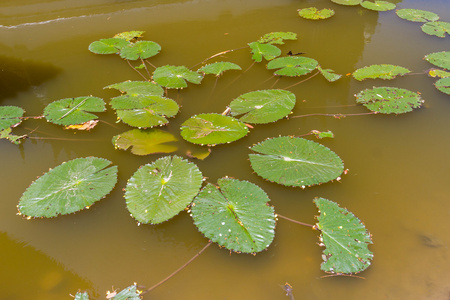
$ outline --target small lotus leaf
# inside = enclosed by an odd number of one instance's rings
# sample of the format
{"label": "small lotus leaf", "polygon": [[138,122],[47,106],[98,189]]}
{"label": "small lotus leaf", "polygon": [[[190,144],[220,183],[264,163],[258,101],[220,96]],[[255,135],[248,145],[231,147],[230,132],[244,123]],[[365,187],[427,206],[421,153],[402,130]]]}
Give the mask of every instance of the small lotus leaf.
{"label": "small lotus leaf", "polygon": [[89,297],[87,292],[78,292],[75,294],[75,298],[73,299],[78,300],[89,300]]}
{"label": "small lotus leaf", "polygon": [[410,73],[410,70],[406,68],[394,65],[388,64],[376,64],[378,65],[373,65],[361,68],[354,71],[352,75],[356,80],[361,81],[365,79],[369,78],[376,79],[374,78],[387,79],[393,79],[398,76],[402,76],[405,74]]}
{"label": "small lotus leaf", "polygon": [[238,119],[243,122],[255,124],[261,124],[273,122],[285,117],[290,113],[296,103],[295,94],[285,90],[261,90],[259,91],[255,91],[244,94],[235,99],[230,103],[231,113],[232,116],[242,116]]}
{"label": "small lotus leaf", "polygon": [[203,77],[202,75],[194,71],[189,70],[186,66],[175,66],[167,65],[160,67],[156,68],[153,74],[153,80],[157,83],[164,87],[169,88],[183,88],[187,87],[186,81],[196,84],[198,84],[202,81]]}
{"label": "small lotus leaf", "polygon": [[297,34],[292,32],[273,32],[263,35],[257,42],[264,44],[284,44],[284,40],[296,40],[297,38]]}
{"label": "small lotus leaf", "polygon": [[442,78],[438,80],[435,84],[435,86],[438,90],[442,92],[450,95],[450,77],[446,77],[448,78]]}
{"label": "small lotus leaf", "polygon": [[252,183],[229,178],[222,178],[218,180],[218,187],[211,184],[206,185],[199,194],[194,199],[191,209],[194,223],[197,227],[207,238],[232,251],[248,253],[254,253],[259,252],[269,247],[274,238],[275,220],[274,209],[267,204],[270,200],[265,192],[259,187]]}
{"label": "small lotus leaf", "polygon": [[334,138],[334,133],[329,130],[325,132],[322,132],[317,130],[313,130],[310,132],[316,136],[316,138],[320,139],[325,138]]}
{"label": "small lotus leaf", "polygon": [[24,110],[20,107],[14,106],[0,106],[0,131],[4,130],[8,128],[17,126],[18,125],[22,122],[21,118],[24,114]]}
{"label": "small lotus leaf", "polygon": [[253,42],[248,44],[250,46],[252,55],[252,59],[256,62],[261,62],[263,58],[269,61],[281,55],[281,50],[277,47],[271,44],[265,44],[257,42]]}
{"label": "small lotus leaf", "polygon": [[320,10],[315,7],[311,7],[309,8],[299,9],[298,12],[300,17],[307,19],[313,20],[317,20],[326,19],[331,17],[335,14],[334,10],[330,9],[320,9]]}
{"label": "small lotus leaf", "polygon": [[422,25],[421,27],[422,31],[430,35],[439,36],[437,37],[445,38],[446,34],[450,34],[450,23],[448,22],[439,21],[436,21],[432,22],[428,22]]}
{"label": "small lotus leaf", "polygon": [[154,56],[159,53],[161,49],[160,45],[154,42],[150,41],[137,41],[139,42],[129,44],[121,49],[120,54],[121,57],[128,60],[146,59]]}
{"label": "small lotus leaf", "polygon": [[88,48],[89,50],[90,51],[96,54],[114,54],[119,53],[121,49],[129,45],[129,42],[123,39],[119,38],[110,38],[106,39],[102,39],[98,41],[95,41],[90,44]]}
{"label": "small lotus leaf", "polygon": [[337,4],[346,5],[350,5],[350,6],[354,5],[358,5],[361,4],[362,0],[330,0],[333,2]]}
{"label": "small lotus leaf", "polygon": [[128,31],[126,32],[119,33],[115,35],[114,34],[114,38],[119,38],[123,39],[127,41],[129,41],[142,37],[142,35],[146,32],[144,31]]}
{"label": "small lotus leaf", "polygon": [[397,16],[398,16],[403,19],[410,21],[417,22],[423,22],[436,21],[440,18],[439,17],[438,15],[432,12],[416,9],[400,9],[396,11]]}
{"label": "small lotus leaf", "polygon": [[193,116],[184,122],[181,126],[181,136],[187,141],[195,144],[208,145],[213,145],[233,142],[245,136],[248,132],[248,127],[243,123],[233,117],[217,114],[201,114]]}
{"label": "small lotus leaf", "polygon": [[328,69],[322,69],[319,64],[317,67],[317,68],[327,81],[332,82],[336,81],[342,77],[342,75],[338,74],[336,74],[334,70]]}
{"label": "small lotus leaf", "polygon": [[335,153],[328,148],[318,143],[301,138],[289,137],[279,137],[266,140],[249,148],[253,151],[259,154],[249,154],[252,169],[260,176],[267,180],[288,186],[306,187],[323,183],[333,180],[339,177],[344,170],[343,162]]}
{"label": "small lotus leaf", "polygon": [[64,163],[50,170],[31,184],[23,194],[19,202],[18,207],[20,214],[31,217],[43,217],[50,218],[59,215],[65,215],[79,211],[90,206],[104,197],[113,189],[117,181],[117,166],[107,167],[112,163],[104,158],[90,157],[86,158],[78,158]]}
{"label": "small lotus leaf", "polygon": [[210,64],[206,65],[197,71],[202,72],[206,74],[213,74],[218,77],[222,75],[224,71],[233,70],[241,70],[241,68],[239,65],[229,62],[217,62]]}
{"label": "small lotus leaf", "polygon": [[339,205],[329,200],[322,198],[316,198],[314,202],[318,208],[321,215],[317,216],[318,223],[314,226],[321,231],[319,239],[320,245],[325,247],[323,254],[324,261],[321,265],[321,269],[327,273],[338,274],[353,274],[361,272],[369,267],[373,258],[373,253],[368,249],[368,245],[372,243],[371,236],[361,221],[346,209],[339,207]]}
{"label": "small lotus leaf", "polygon": [[439,69],[435,69],[433,68],[429,70],[428,69],[428,74],[430,77],[434,77],[445,78],[450,77],[450,72],[444,71]]}
{"label": "small lotus leaf", "polygon": [[146,81],[126,81],[119,83],[114,84],[104,87],[111,89],[111,88],[119,90],[123,93],[127,93],[131,95],[135,95],[156,96],[163,96],[164,92],[163,88],[159,85],[152,82]]}
{"label": "small lotus leaf", "polygon": [[167,156],[159,159],[152,163],[141,166],[132,176],[128,181],[125,191],[125,196],[127,208],[135,219],[141,223],[149,224],[147,223],[157,224],[165,221],[176,215],[188,205],[199,192],[202,182],[203,177],[200,171],[196,165],[178,156]]}
{"label": "small lotus leaf", "polygon": [[367,89],[355,95],[357,103],[363,104],[367,108],[372,111],[385,114],[389,114],[393,113],[398,114],[410,112],[415,108],[419,108],[423,104],[424,100],[422,100],[419,93],[414,92],[404,89],[389,87],[377,87],[372,89]]}
{"label": "small lotus leaf", "polygon": [[283,57],[277,58],[269,62],[267,66],[268,69],[281,69],[273,73],[274,75],[285,76],[289,76],[291,77],[304,75],[309,73],[313,71],[318,66],[318,62],[312,58],[295,56],[289,56],[287,57]]}
{"label": "small lotus leaf", "polygon": [[189,158],[193,158],[203,160],[207,158],[211,153],[211,148],[206,148],[206,150],[203,146],[202,148],[191,151],[192,150],[188,150],[187,149],[186,154]]}
{"label": "small lotus leaf", "polygon": [[9,127],[3,130],[0,130],[0,139],[4,139],[3,138],[8,140],[12,143],[17,145],[20,144],[23,139],[27,137],[26,135],[20,136],[19,136],[12,134],[12,130],[11,127]]}
{"label": "small lotus leaf", "polygon": [[429,54],[424,57],[427,61],[436,66],[443,68],[447,70],[450,70],[450,51],[444,51],[440,52],[437,52]]}
{"label": "small lotus leaf", "polygon": [[396,4],[392,3],[386,1],[376,0],[374,2],[368,1],[363,1],[361,4],[361,6],[367,9],[377,11],[387,11],[392,10],[396,8]]}
{"label": "small lotus leaf", "polygon": [[82,97],[72,98],[67,98],[55,101],[47,105],[44,110],[44,117],[50,122],[55,124],[68,126],[69,125],[82,124],[97,118],[98,117],[90,112],[102,112],[106,109],[103,99],[97,97],[87,96]]}
{"label": "small lotus leaf", "polygon": [[106,297],[108,298],[106,299],[117,300],[140,300],[142,299],[140,295],[141,293],[142,292],[138,290],[136,285],[134,284],[124,289],[111,298]]}
{"label": "small lotus leaf", "polygon": [[149,129],[145,130],[133,129],[132,130],[125,132],[115,136],[112,141],[116,149],[126,150],[131,147],[131,152],[136,155],[145,155],[157,153],[170,153],[176,151],[178,147],[167,143],[173,142],[178,140],[172,134],[158,129]]}

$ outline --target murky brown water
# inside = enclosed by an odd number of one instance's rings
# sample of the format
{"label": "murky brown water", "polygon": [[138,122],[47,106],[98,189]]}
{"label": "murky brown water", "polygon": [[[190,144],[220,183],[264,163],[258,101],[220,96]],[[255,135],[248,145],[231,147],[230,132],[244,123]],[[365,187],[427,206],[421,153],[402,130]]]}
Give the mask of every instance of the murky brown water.
{"label": "murky brown water", "polygon": [[[318,76],[291,89],[298,101],[293,115],[317,113],[362,113],[368,110],[355,104],[353,94],[372,86],[395,86],[422,92],[425,108],[400,116],[359,116],[337,119],[330,117],[309,117],[285,120],[269,125],[256,126],[246,138],[228,145],[217,146],[205,161],[195,161],[211,183],[226,175],[256,183],[267,192],[277,213],[312,224],[317,210],[311,200],[317,196],[332,199],[356,214],[373,234],[375,258],[371,267],[361,274],[365,279],[342,277],[320,278],[321,248],[317,246],[317,232],[280,219],[277,224],[275,240],[268,250],[255,256],[233,254],[214,245],[180,273],[147,295],[143,299],[287,299],[281,287],[286,281],[292,285],[296,299],[449,299],[450,192],[448,151],[450,146],[450,97],[433,88],[434,80],[422,74],[407,76],[391,81],[376,80],[357,82],[347,76],[332,84]],[[161,44],[162,52],[150,60],[157,66],[168,64],[192,66],[215,53],[244,46],[271,31],[291,31],[299,34],[299,40],[282,46],[283,52],[305,52],[326,68],[345,74],[365,65],[385,63],[398,64],[419,73],[432,66],[421,58],[428,53],[450,50],[450,37],[442,39],[425,35],[418,24],[402,20],[392,12],[377,13],[356,7],[342,7],[325,0],[309,1],[268,0],[188,1],[123,1],[101,0],[68,1],[6,0],[0,4],[0,65],[0,105],[16,105],[24,108],[28,116],[39,115],[47,104],[58,99],[92,94],[106,100],[118,94],[102,89],[107,85],[129,79],[140,80],[136,73],[117,57],[94,55],[86,49],[91,42],[126,30],[146,30],[144,38]],[[1,165],[0,238],[1,250],[0,299],[67,299],[79,289],[88,291],[92,299],[102,299],[107,289],[127,287],[134,282],[149,287],[160,281],[198,252],[207,242],[186,212],[159,226],[138,226],[126,210],[122,189],[138,167],[159,157],[155,155],[140,157],[114,149],[110,141],[113,136],[130,128],[120,123],[114,128],[102,123],[90,132],[70,132],[41,120],[23,122],[17,133],[35,130],[34,136],[65,139],[29,139],[19,146],[0,140]],[[86,211],[49,220],[25,220],[16,215],[16,205],[22,193],[36,177],[64,161],[84,156],[99,156],[113,161],[119,168],[119,183],[110,195]],[[268,137],[303,134],[313,130],[333,130],[336,138],[319,141],[337,153],[350,171],[341,181],[303,190],[288,188],[266,182],[252,173],[248,160],[249,146]],[[179,93],[170,90],[169,95],[183,105],[181,111],[167,128],[179,137],[179,125],[191,115],[206,112],[222,112],[231,100],[249,90],[289,87],[295,80],[283,79],[276,83],[261,63],[235,80],[239,73],[231,71],[220,78],[212,96],[214,78],[206,78],[200,86],[191,85]],[[450,9],[446,0],[424,1],[399,1],[398,7],[426,9],[438,13],[443,21],[450,21]],[[337,14],[329,20],[314,22],[298,18],[296,10],[310,6],[334,8]],[[248,49],[226,54],[224,59],[248,68],[252,63]],[[196,147],[180,139],[178,156]],[[110,111],[100,115],[102,120],[114,123],[115,115]]]}

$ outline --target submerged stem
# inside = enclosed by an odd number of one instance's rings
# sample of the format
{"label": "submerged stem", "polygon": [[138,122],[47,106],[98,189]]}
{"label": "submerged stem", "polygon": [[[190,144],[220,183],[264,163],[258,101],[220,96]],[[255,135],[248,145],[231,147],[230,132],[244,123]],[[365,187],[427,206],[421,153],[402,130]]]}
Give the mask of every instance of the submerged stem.
{"label": "submerged stem", "polygon": [[234,51],[243,49],[248,48],[250,47],[248,46],[244,46],[246,47],[235,48],[237,49],[232,49],[220,52],[209,57],[204,60],[203,61],[192,66],[191,69],[198,65],[200,65],[213,58],[224,54],[229,53]]}
{"label": "submerged stem", "polygon": [[138,70],[131,64],[129,60],[126,60],[130,67],[136,71],[140,76],[144,78],[144,80],[148,81],[146,80],[149,80]]}
{"label": "submerged stem", "polygon": [[308,80],[312,78],[320,73],[318,70],[317,72],[312,75],[309,77],[301,81],[289,86],[284,88],[286,90],[295,86]]}
{"label": "submerged stem", "polygon": [[305,223],[291,219],[287,217],[283,216],[279,214],[277,214],[277,216],[289,221],[300,225],[307,226],[313,228],[314,226],[310,224]]}
{"label": "submerged stem", "polygon": [[378,114],[378,112],[374,111],[365,113],[345,114],[340,114],[342,113],[334,114],[321,114],[323,113],[311,114],[295,116],[289,117],[292,118],[297,118],[313,116],[329,116],[337,118],[341,118],[349,116],[358,116],[365,115]]}
{"label": "submerged stem", "polygon": [[141,58],[141,61],[149,77],[150,80],[151,76],[151,75],[146,65],[144,60]]}

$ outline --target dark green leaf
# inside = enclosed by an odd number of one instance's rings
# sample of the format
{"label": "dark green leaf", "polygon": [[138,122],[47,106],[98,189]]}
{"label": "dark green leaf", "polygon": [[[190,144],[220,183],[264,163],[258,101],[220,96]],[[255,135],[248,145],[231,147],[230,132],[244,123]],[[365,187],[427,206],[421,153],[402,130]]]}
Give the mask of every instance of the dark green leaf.
{"label": "dark green leaf", "polygon": [[385,114],[389,114],[393,113],[398,114],[410,112],[415,108],[419,108],[423,104],[424,100],[421,99],[420,94],[404,89],[389,87],[378,87],[371,89],[367,89],[355,95],[357,103],[363,104],[367,108],[372,111]]}
{"label": "dark green leaf", "polygon": [[277,47],[271,44],[264,44],[257,42],[253,42],[248,44],[250,46],[252,55],[252,59],[256,62],[261,62],[263,58],[269,61],[281,55],[281,50]]}
{"label": "dark green leaf", "polygon": [[97,97],[87,96],[82,97],[72,98],[67,98],[55,101],[47,105],[44,110],[44,116],[49,122],[60,125],[66,125],[82,124],[98,118],[98,117],[90,112],[102,112],[106,109],[103,99]]}
{"label": "dark green leaf", "polygon": [[437,52],[429,54],[424,57],[427,61],[436,66],[443,68],[447,70],[450,70],[450,51],[444,51],[440,52]]}
{"label": "dark green leaf", "polygon": [[131,43],[125,47],[121,48],[120,55],[123,58],[129,60],[146,59],[154,56],[159,53],[161,49],[160,45],[154,42],[150,41],[139,41],[135,43]]}
{"label": "dark green leaf", "polygon": [[118,83],[107,86],[104,88],[111,88],[119,90],[123,93],[127,93],[133,96],[137,95],[152,96],[164,96],[164,89],[159,85],[152,82],[144,81],[126,81],[124,82]]}
{"label": "dark green leaf", "polygon": [[320,10],[315,7],[311,7],[309,8],[299,9],[298,12],[300,17],[307,19],[313,20],[317,20],[326,19],[331,17],[335,14],[334,10],[330,9],[320,9]]}
{"label": "dark green leaf", "polygon": [[450,77],[446,77],[448,78],[442,78],[438,80],[435,84],[435,86],[438,90],[442,92],[450,95]]}
{"label": "dark green leaf", "polygon": [[318,66],[318,62],[312,58],[295,56],[290,56],[284,57],[277,58],[269,62],[267,66],[268,70],[275,69],[281,69],[273,73],[274,75],[285,76],[299,76],[307,74],[313,71]]}
{"label": "dark green leaf", "polygon": [[224,71],[233,70],[241,70],[241,68],[239,65],[229,62],[217,62],[210,64],[206,65],[198,70],[198,72],[202,72],[206,74],[213,74],[218,77],[222,75]]}
{"label": "dark green leaf", "polygon": [[361,6],[367,9],[373,10],[376,11],[387,11],[392,10],[396,8],[396,4],[392,3],[386,1],[376,0],[374,2],[368,1],[363,1],[361,4]]}
{"label": "dark green leaf", "polygon": [[400,18],[410,21],[417,22],[423,22],[436,21],[440,18],[439,17],[438,15],[432,12],[416,9],[400,9],[396,11],[396,13]]}
{"label": "dark green leaf", "polygon": [[172,134],[158,129],[152,129],[144,130],[134,129],[115,136],[112,141],[115,147],[122,150],[126,150],[131,147],[131,153],[138,155],[145,155],[157,153],[170,153],[176,151],[178,147],[167,143],[173,142],[177,140]]}
{"label": "dark green leaf", "polygon": [[114,54],[119,53],[120,50],[130,44],[129,43],[129,42],[123,39],[119,38],[110,38],[106,39],[102,39],[98,41],[95,41],[90,44],[88,50],[96,54]]}
{"label": "dark green leaf", "polygon": [[273,32],[263,35],[257,42],[264,44],[284,44],[284,40],[296,40],[297,38],[297,34],[292,32]]}
{"label": "dark green leaf", "polygon": [[398,76],[402,76],[405,74],[410,73],[410,70],[406,68],[394,65],[388,64],[376,64],[378,65],[373,65],[357,69],[357,70],[353,72],[352,76],[357,80],[361,81],[368,78],[373,78],[373,79],[377,78],[384,79],[393,79]]}
{"label": "dark green leaf", "polygon": [[446,34],[450,34],[450,23],[441,21],[436,21],[434,22],[428,22],[422,25],[421,27],[422,31],[430,35],[439,36],[437,37],[445,38]]}
{"label": "dark green leaf", "polygon": [[8,128],[17,126],[18,125],[22,122],[21,118],[24,114],[24,110],[20,107],[14,106],[0,106],[0,131],[4,130]]}
{"label": "dark green leaf", "polygon": [[186,81],[196,84],[198,84],[202,81],[203,77],[202,75],[194,71],[189,70],[186,66],[175,66],[167,65],[162,67],[158,67],[153,74],[153,80],[162,86],[169,88],[183,88],[187,87]]}

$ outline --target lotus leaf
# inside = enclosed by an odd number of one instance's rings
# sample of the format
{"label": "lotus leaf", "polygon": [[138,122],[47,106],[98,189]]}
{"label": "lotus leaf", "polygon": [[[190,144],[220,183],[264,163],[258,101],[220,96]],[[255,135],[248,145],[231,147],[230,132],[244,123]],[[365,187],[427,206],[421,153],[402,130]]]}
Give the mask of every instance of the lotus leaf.
{"label": "lotus leaf", "polygon": [[403,19],[410,21],[417,22],[423,22],[436,21],[440,18],[439,17],[438,15],[432,12],[416,9],[400,9],[396,11],[397,16],[398,16]]}
{"label": "lotus leaf", "polygon": [[373,79],[377,78],[384,79],[393,79],[398,76],[402,76],[406,74],[411,72],[406,68],[394,65],[388,64],[380,64],[378,65],[373,65],[358,69],[353,72],[352,76],[357,80],[361,81],[368,78],[373,78]]}
{"label": "lotus leaf", "polygon": [[274,75],[285,76],[289,76],[291,77],[304,75],[309,73],[313,71],[318,66],[318,62],[312,58],[295,56],[290,56],[284,57],[277,58],[269,62],[267,66],[268,70],[275,69],[281,69],[273,73]]}
{"label": "lotus leaf", "polygon": [[157,224],[166,221],[185,209],[188,204],[192,201],[199,191],[202,183],[202,174],[196,165],[178,156],[166,156],[155,161],[155,162],[141,166],[132,176],[128,181],[125,192],[126,205],[131,214],[138,222],[147,224],[148,223]]}
{"label": "lotus leaf", "polygon": [[89,300],[89,297],[87,292],[78,292],[75,294],[75,298],[73,299],[78,300]]}
{"label": "lotus leaf", "polygon": [[286,136],[269,139],[253,146],[249,149],[259,154],[250,154],[249,156],[252,169],[260,176],[265,179],[287,186],[305,187],[324,183],[338,178],[342,173],[344,169],[342,160],[332,151],[328,148],[318,143],[301,138],[289,137]]}
{"label": "lotus leaf", "polygon": [[14,106],[0,106],[0,131],[4,130],[8,128],[17,126],[18,125],[22,122],[21,118],[24,114],[24,110],[20,107]]}
{"label": "lotus leaf", "polygon": [[434,77],[445,78],[450,77],[450,72],[444,71],[439,69],[435,69],[431,68],[433,69],[428,70],[428,74],[430,77]]}
{"label": "lotus leaf", "polygon": [[328,69],[322,69],[319,64],[317,67],[317,68],[319,71],[324,77],[327,81],[332,82],[333,82],[341,78],[342,76],[342,75],[334,73],[334,70]]}
{"label": "lotus leaf", "polygon": [[3,138],[8,140],[12,143],[17,145],[21,143],[22,139],[26,138],[27,137],[26,135],[20,136],[19,136],[12,134],[12,130],[11,127],[9,127],[3,130],[0,130],[0,139],[4,139]]}
{"label": "lotus leaf", "polygon": [[68,126],[69,125],[82,124],[97,118],[95,114],[89,112],[102,112],[106,109],[103,99],[97,97],[87,96],[83,97],[71,98],[67,98],[55,101],[47,105],[44,110],[44,117],[50,122],[55,124]]}
{"label": "lotus leaf", "polygon": [[131,152],[136,155],[145,155],[157,153],[170,153],[176,151],[178,147],[166,143],[177,141],[177,139],[170,133],[157,129],[150,129],[146,130],[132,129],[132,130],[125,132],[115,136],[112,141],[115,147],[122,150],[126,150],[131,147]]}
{"label": "lotus leaf", "polygon": [[368,249],[368,245],[372,243],[371,236],[361,221],[346,209],[340,208],[338,204],[323,198],[316,198],[314,202],[318,208],[321,215],[317,216],[318,223],[314,226],[321,231],[319,239],[320,245],[325,247],[323,254],[324,261],[321,265],[321,269],[326,272],[334,274],[353,274],[361,272],[369,267],[373,258],[373,253]]}
{"label": "lotus leaf", "polygon": [[315,7],[311,7],[309,8],[299,9],[298,12],[300,17],[307,19],[313,20],[317,20],[326,19],[331,17],[335,14],[334,10],[330,9],[322,9],[320,10]]}
{"label": "lotus leaf", "polygon": [[160,67],[156,68],[153,74],[153,80],[157,83],[164,87],[169,88],[183,88],[187,87],[186,81],[196,84],[198,84],[202,81],[203,77],[202,75],[194,71],[189,70],[186,66],[177,66],[167,65]]}
{"label": "lotus leaf", "polygon": [[265,44],[284,44],[284,40],[296,40],[297,38],[297,34],[292,32],[273,32],[263,35],[257,42]]}
{"label": "lotus leaf", "polygon": [[64,215],[76,212],[89,207],[112,191],[117,181],[117,166],[107,167],[112,163],[104,158],[90,157],[85,158],[78,158],[64,163],[50,170],[31,184],[23,194],[18,205],[19,213],[25,216],[34,217],[43,217],[50,218],[59,215]]}
{"label": "lotus leaf", "polygon": [[124,289],[111,298],[111,297],[108,298],[109,295],[110,297],[110,293],[107,297],[107,299],[116,300],[138,300],[142,299],[140,295],[141,293],[141,291],[137,290],[137,289],[136,285],[132,285]]}
{"label": "lotus leaf", "polygon": [[248,253],[254,253],[259,252],[269,247],[274,238],[275,220],[274,209],[267,204],[270,200],[265,192],[259,187],[251,182],[228,178],[222,178],[218,180],[218,187],[211,184],[206,185],[202,190],[195,198],[191,207],[192,217],[196,226],[207,238],[232,251]]}
{"label": "lotus leaf", "polygon": [[125,59],[129,60],[146,59],[154,56],[159,53],[161,49],[160,45],[154,42],[150,41],[139,41],[135,43],[129,43],[126,47],[121,48],[120,52],[120,56]]}
{"label": "lotus leaf", "polygon": [[357,103],[363,104],[367,108],[372,111],[378,113],[389,114],[393,113],[398,114],[410,112],[415,108],[419,108],[425,102],[421,99],[420,94],[404,89],[389,87],[377,87],[372,89],[367,89],[355,95]]}
{"label": "lotus leaf", "polygon": [[362,0],[330,0],[333,2],[337,4],[346,5],[357,5],[361,4]]}
{"label": "lotus leaf", "polygon": [[241,68],[239,65],[229,62],[217,62],[210,64],[206,65],[197,71],[202,72],[206,74],[213,74],[218,77],[222,75],[224,71],[233,70],[241,70]]}
{"label": "lotus leaf", "polygon": [[244,94],[235,99],[230,103],[231,113],[232,116],[242,116],[238,119],[243,122],[255,124],[261,124],[273,122],[285,117],[290,113],[296,103],[295,94],[284,90],[261,90],[259,91],[255,91]]}
{"label": "lotus leaf", "polygon": [[90,44],[88,48],[89,50],[90,51],[96,54],[114,54],[119,53],[121,49],[131,44],[127,41],[121,38],[109,38],[107,39],[102,39],[98,41],[95,41]]}
{"label": "lotus leaf", "polygon": [[320,139],[325,138],[334,138],[334,136],[333,132],[329,131],[329,130],[325,132],[323,132],[316,130],[312,130],[311,133],[313,133],[316,137],[316,138]]}
{"label": "lotus leaf", "polygon": [[450,23],[441,21],[435,21],[433,22],[428,22],[422,25],[421,27],[422,31],[430,35],[439,36],[437,37],[445,38],[446,34],[450,34]]}
{"label": "lotus leaf", "polygon": [[443,78],[438,80],[435,84],[435,86],[438,90],[442,92],[450,95],[450,77],[446,77],[448,78]]}
{"label": "lotus leaf", "polygon": [[126,81],[119,83],[114,84],[104,87],[111,89],[111,88],[119,90],[123,93],[127,93],[134,96],[136,95],[155,96],[163,96],[164,92],[163,88],[159,85],[152,82],[144,81]]}
{"label": "lotus leaf", "polygon": [[450,70],[450,51],[444,51],[440,52],[437,52],[429,54],[424,57],[427,61],[436,66],[443,68],[447,70]]}
{"label": "lotus leaf", "polygon": [[277,47],[271,44],[265,44],[257,42],[253,42],[248,44],[250,46],[252,55],[252,59],[256,62],[261,62],[263,58],[269,61],[281,55],[281,50]]}
{"label": "lotus leaf", "polygon": [[119,33],[115,35],[114,34],[114,38],[119,38],[123,39],[127,41],[129,41],[142,37],[142,35],[146,32],[144,31],[128,31],[126,32]]}
{"label": "lotus leaf", "polygon": [[392,3],[386,1],[376,0],[374,2],[368,1],[363,1],[361,4],[361,6],[367,9],[373,10],[376,11],[387,11],[392,10],[396,8],[396,4]]}

